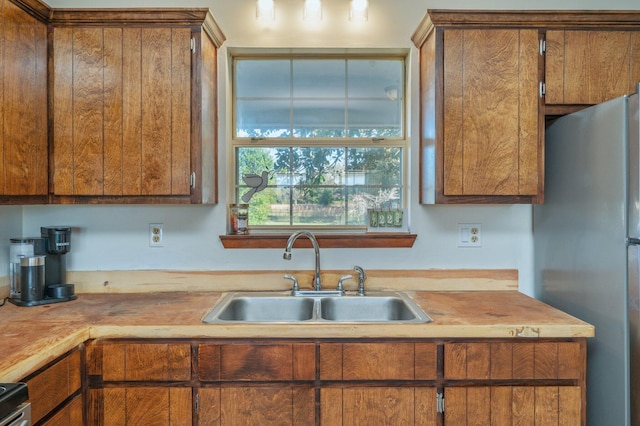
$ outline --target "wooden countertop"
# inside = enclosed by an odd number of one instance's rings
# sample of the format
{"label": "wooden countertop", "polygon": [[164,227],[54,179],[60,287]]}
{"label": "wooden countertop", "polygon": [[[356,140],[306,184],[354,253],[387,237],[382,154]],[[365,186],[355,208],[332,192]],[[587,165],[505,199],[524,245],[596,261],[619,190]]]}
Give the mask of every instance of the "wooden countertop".
{"label": "wooden countertop", "polygon": [[529,337],[554,338],[593,337],[595,327],[516,291],[462,291],[458,292],[408,292],[434,321],[427,324],[332,324],[320,323],[284,325],[280,324],[235,324],[229,325],[205,324],[200,321],[213,307],[224,293],[218,292],[170,292],[115,294],[80,294],[76,301],[33,307],[18,307],[8,303],[0,309],[0,320],[2,324],[0,354],[0,381],[9,382],[18,380],[90,338],[238,338],[242,337],[269,338],[502,338]]}

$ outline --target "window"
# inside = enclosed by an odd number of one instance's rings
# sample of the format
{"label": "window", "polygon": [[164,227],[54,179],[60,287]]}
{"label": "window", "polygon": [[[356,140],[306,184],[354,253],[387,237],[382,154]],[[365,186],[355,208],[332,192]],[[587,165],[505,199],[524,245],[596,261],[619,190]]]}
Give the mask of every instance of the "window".
{"label": "window", "polygon": [[404,57],[271,57],[234,57],[233,65],[234,133],[233,137],[235,198],[237,203],[248,203],[251,228],[295,227],[354,228],[366,226],[367,210],[374,207],[402,207],[404,203],[406,150],[405,123],[405,61]]}

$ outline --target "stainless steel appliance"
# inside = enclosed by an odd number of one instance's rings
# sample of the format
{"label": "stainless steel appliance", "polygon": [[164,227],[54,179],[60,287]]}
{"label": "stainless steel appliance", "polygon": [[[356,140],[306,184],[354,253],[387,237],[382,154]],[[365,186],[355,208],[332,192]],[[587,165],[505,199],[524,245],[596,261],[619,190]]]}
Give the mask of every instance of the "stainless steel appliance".
{"label": "stainless steel appliance", "polygon": [[35,306],[68,301],[77,299],[74,290],[74,285],[67,283],[67,255],[70,251],[71,245],[71,228],[67,226],[50,226],[41,228],[41,237],[27,240],[33,242],[33,256],[14,257],[20,262],[19,287],[20,293],[13,292],[9,300],[19,306]]}
{"label": "stainless steel appliance", "polygon": [[534,206],[533,223],[535,279],[535,297],[594,325],[595,337],[587,342],[587,424],[592,425],[640,425],[640,189],[639,102],[637,93],[609,101],[560,118],[548,127],[546,134],[545,200],[543,205]]}
{"label": "stainless steel appliance", "polygon": [[31,426],[31,415],[30,404],[28,401],[28,389],[26,383],[0,383],[0,426]]}

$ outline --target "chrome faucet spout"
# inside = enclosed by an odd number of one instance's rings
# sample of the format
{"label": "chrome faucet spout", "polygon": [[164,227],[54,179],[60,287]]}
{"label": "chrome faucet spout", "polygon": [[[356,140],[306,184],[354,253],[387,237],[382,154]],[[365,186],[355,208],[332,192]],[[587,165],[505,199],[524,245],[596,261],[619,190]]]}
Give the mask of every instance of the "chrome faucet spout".
{"label": "chrome faucet spout", "polygon": [[313,233],[309,231],[305,230],[300,230],[293,233],[289,238],[287,242],[285,250],[283,255],[283,259],[287,260],[291,260],[291,252],[293,245],[297,238],[301,236],[306,236],[311,242],[313,246],[315,253],[315,265],[314,288],[315,291],[322,291],[322,284],[320,270],[320,252],[318,243]]}

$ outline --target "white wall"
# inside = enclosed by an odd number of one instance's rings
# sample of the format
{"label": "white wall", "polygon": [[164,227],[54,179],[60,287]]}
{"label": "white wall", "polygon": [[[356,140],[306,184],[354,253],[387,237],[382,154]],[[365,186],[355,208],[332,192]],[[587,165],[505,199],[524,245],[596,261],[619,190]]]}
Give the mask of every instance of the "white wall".
{"label": "white wall", "polygon": [[[281,256],[282,250],[225,250],[217,237],[225,232],[226,189],[223,185],[219,206],[28,206],[23,208],[23,235],[38,234],[40,225],[70,225],[74,227],[69,265],[71,270],[151,269],[214,270],[259,269],[312,269],[312,256],[309,249],[296,254],[292,262],[285,263]],[[505,0],[488,2],[444,0],[431,1],[413,0],[370,0],[369,22],[353,23],[347,20],[349,0],[324,0],[324,20],[315,26],[304,25],[301,16],[302,0],[276,0],[276,22],[267,26],[255,20],[255,0],[93,0],[90,7],[209,7],[228,39],[221,52],[221,83],[226,81],[226,47],[395,47],[411,49],[411,92],[417,92],[417,69],[416,52],[409,37],[428,8],[462,8],[505,9],[514,8],[514,2]],[[417,204],[418,158],[411,158],[411,231],[419,235],[412,249],[325,249],[322,254],[323,269],[350,269],[355,263],[370,269],[514,268],[519,270],[521,289],[530,295],[533,287],[532,256],[531,206],[421,206]],[[457,223],[482,223],[483,248],[457,248]],[[607,2],[574,0],[562,2],[562,7],[569,9],[638,9],[637,0],[620,0]],[[225,162],[228,117],[225,110],[225,92],[223,84],[220,119],[220,177],[227,173]],[[148,248],[148,223],[164,222],[164,248]],[[414,152],[418,152],[417,101],[414,97],[411,101],[410,127]],[[558,7],[557,1],[541,0],[528,4],[516,3],[517,8],[553,9]],[[49,0],[52,7],[89,7],[85,0]],[[5,212],[0,210],[3,223]]]}

